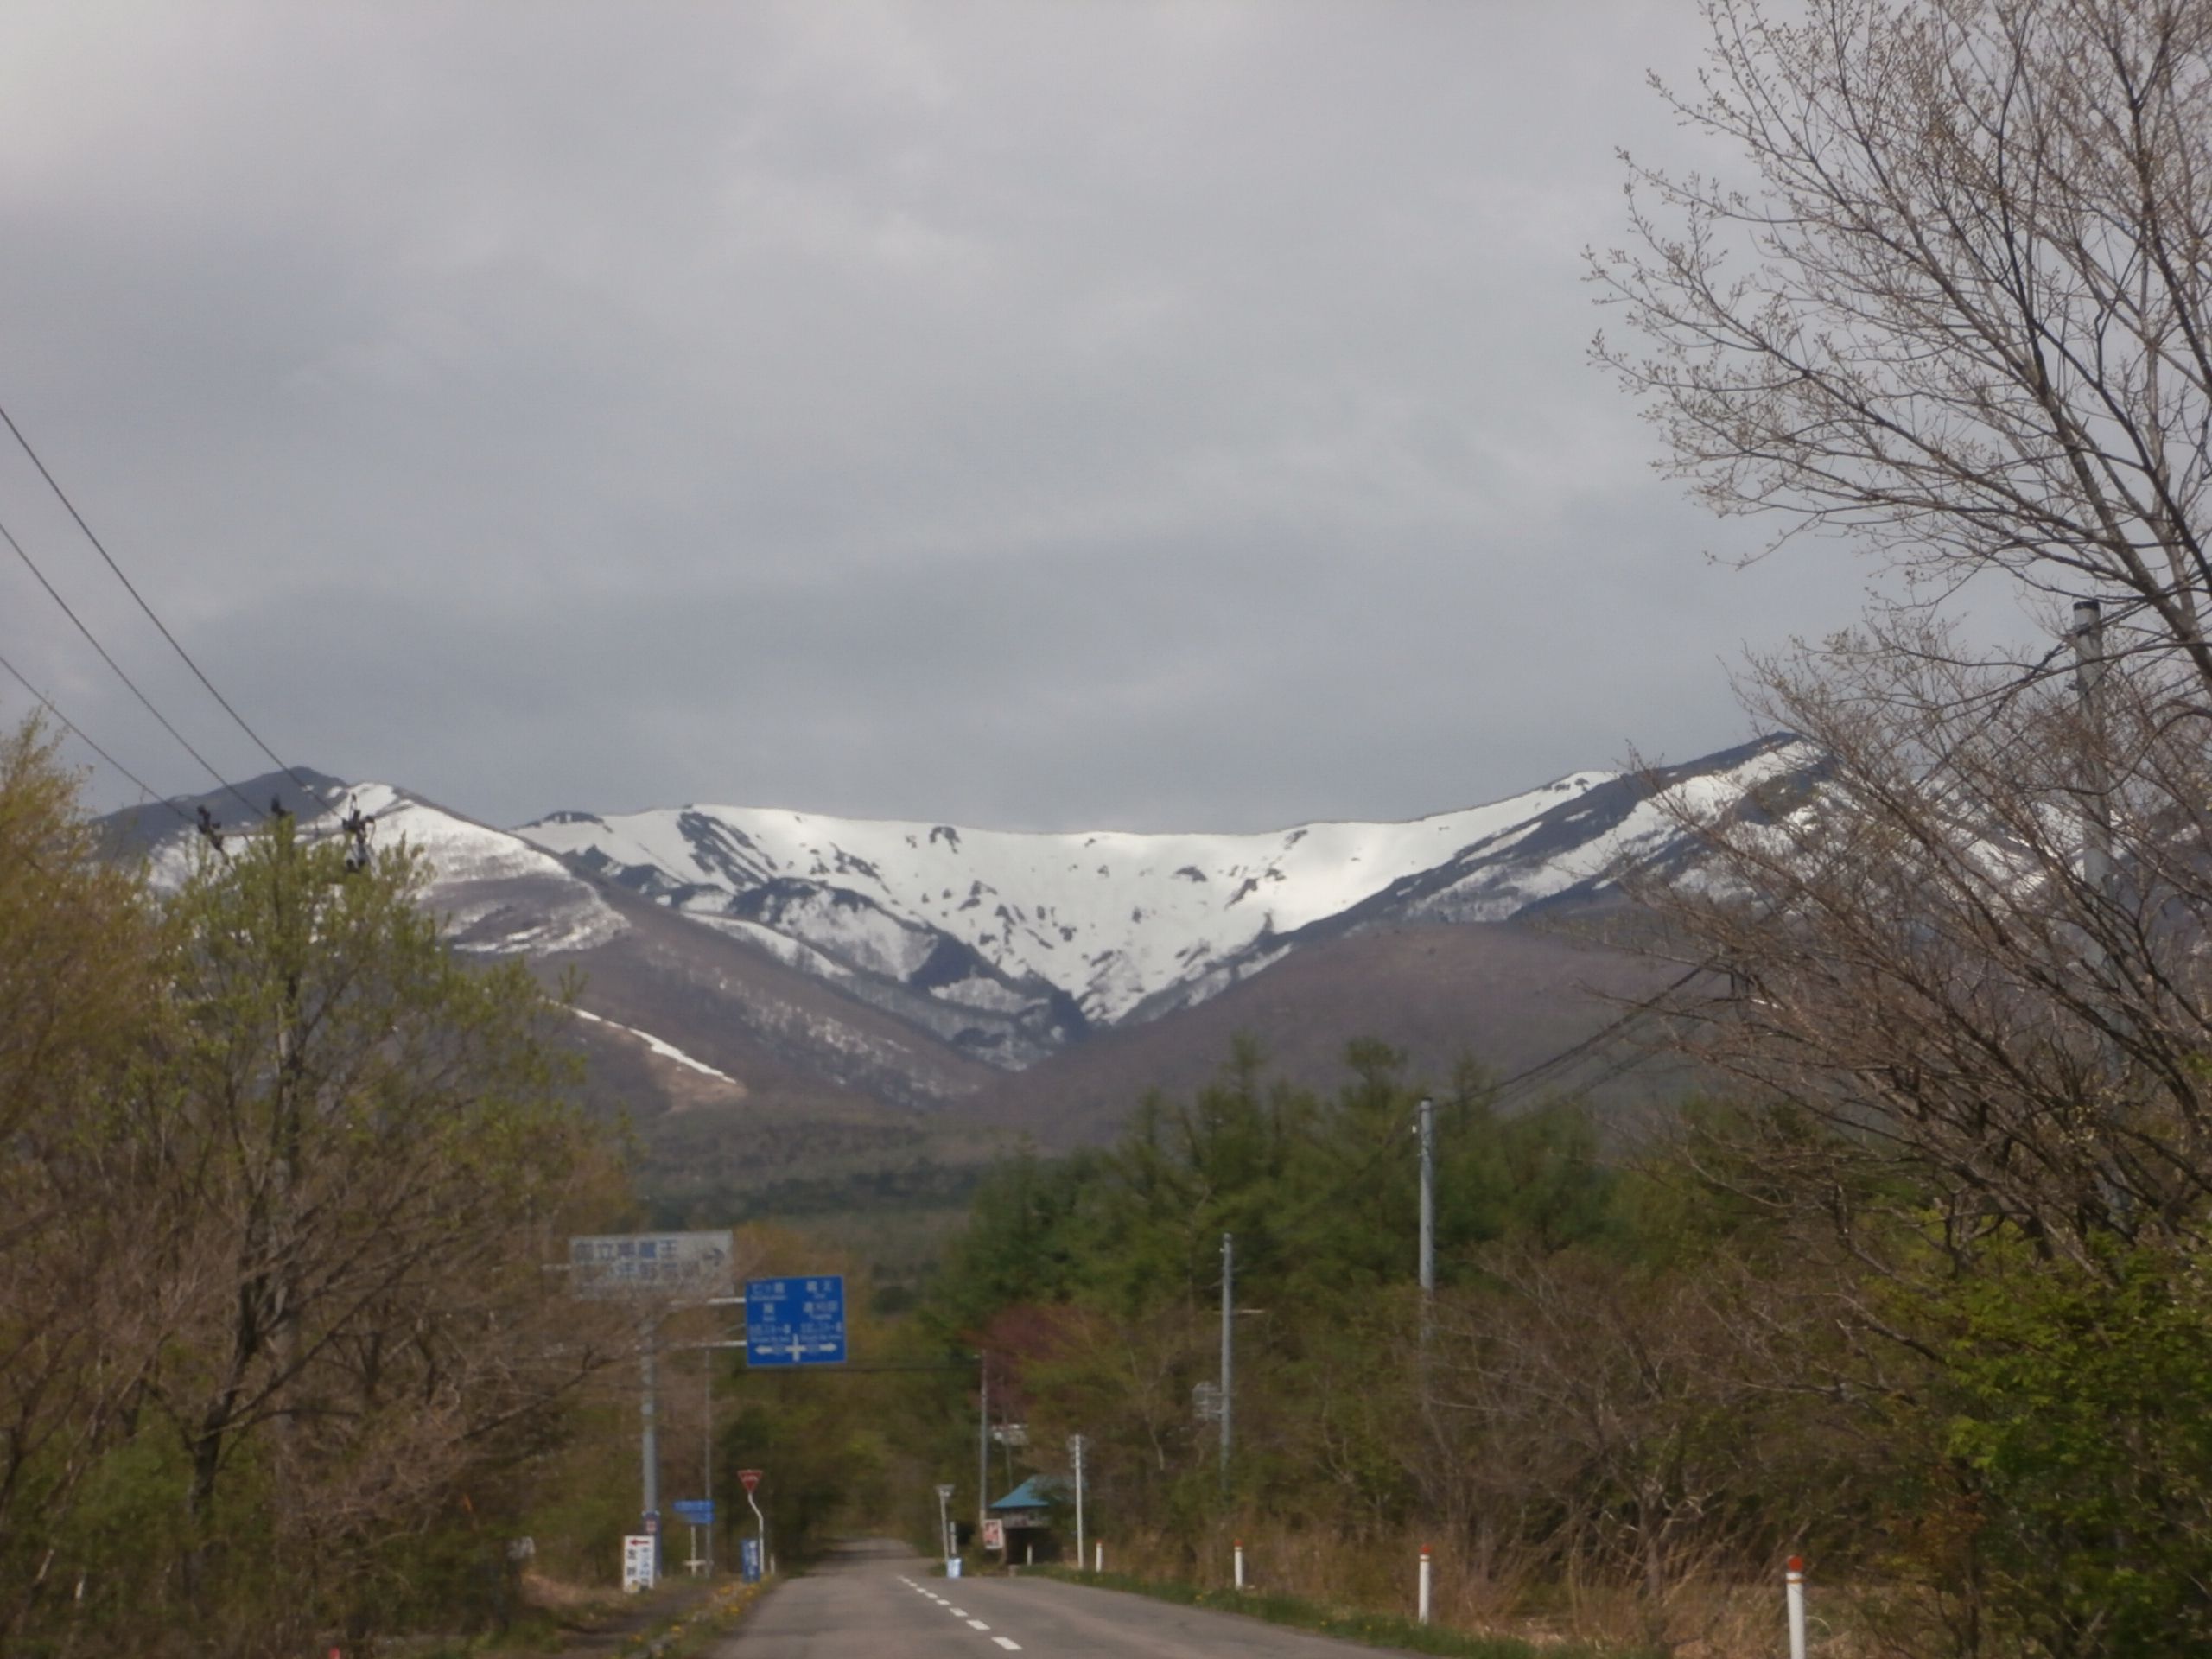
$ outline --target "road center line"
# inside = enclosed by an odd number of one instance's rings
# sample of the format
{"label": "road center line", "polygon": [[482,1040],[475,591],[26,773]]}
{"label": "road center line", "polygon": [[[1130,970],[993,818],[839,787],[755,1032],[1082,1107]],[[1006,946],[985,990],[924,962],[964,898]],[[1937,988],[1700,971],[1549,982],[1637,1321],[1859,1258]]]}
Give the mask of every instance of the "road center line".
{"label": "road center line", "polygon": [[990,1627],[983,1621],[971,1618],[967,1619],[967,1623],[973,1628],[978,1630],[988,1631]]}
{"label": "road center line", "polygon": [[993,1641],[1005,1649],[1010,1651],[1021,1651],[1020,1644],[1002,1636],[995,1636]]}

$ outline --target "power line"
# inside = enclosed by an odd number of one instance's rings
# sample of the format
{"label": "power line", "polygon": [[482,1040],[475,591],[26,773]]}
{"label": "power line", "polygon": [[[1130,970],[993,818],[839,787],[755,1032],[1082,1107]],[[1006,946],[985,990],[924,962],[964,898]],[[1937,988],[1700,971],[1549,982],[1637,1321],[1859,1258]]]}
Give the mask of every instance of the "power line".
{"label": "power line", "polygon": [[270,762],[287,775],[311,800],[320,798],[297,772],[283,760],[224,696],[160,618],[109,552],[4,408],[0,405],[0,418],[60,501],[112,573],[207,692]]}
{"label": "power line", "polygon": [[[1512,1090],[1530,1084],[1535,1079],[1590,1052],[1654,1010],[1665,999],[1708,969],[1700,963],[1589,1035],[1554,1054],[1510,1076],[1487,1090],[1488,1103],[1495,1109]],[[1411,1127],[1419,1105],[1417,1101],[1399,1115],[1370,1156],[1341,1182],[1286,1217],[1268,1221],[1268,1231],[1281,1236],[1321,1209],[1343,1198],[1365,1180],[1393,1150]],[[1638,1052],[1595,1081],[1605,1082],[1641,1063],[1645,1056]]]}
{"label": "power line", "polygon": [[3,656],[0,656],[0,665],[58,721],[108,765],[140,790],[144,796],[158,801],[188,826],[196,827],[194,818],[174,800],[161,795],[106,751],[72,721]]}
{"label": "power line", "polygon": [[1593,1033],[1547,1059],[1526,1068],[1491,1087],[1489,1102],[1494,1108],[1510,1091],[1592,1050],[1630,1025],[1651,1013],[1660,1003],[1708,969],[1706,963],[1693,964],[1675,979],[1633,1006]]}
{"label": "power line", "polygon": [[219,772],[165,716],[100,642],[4,524],[0,522],[0,538],[4,538],[14,552],[109,667],[176,742],[215,779],[218,785],[254,813],[260,810]]}

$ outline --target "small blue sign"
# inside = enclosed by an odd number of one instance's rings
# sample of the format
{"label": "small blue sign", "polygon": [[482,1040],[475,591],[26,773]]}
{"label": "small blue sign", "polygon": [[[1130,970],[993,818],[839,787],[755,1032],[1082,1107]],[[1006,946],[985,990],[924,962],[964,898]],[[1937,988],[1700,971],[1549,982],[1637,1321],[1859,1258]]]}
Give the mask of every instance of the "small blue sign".
{"label": "small blue sign", "polygon": [[710,1499],[699,1500],[676,1500],[671,1506],[678,1520],[690,1526],[712,1527],[715,1518],[715,1502]]}
{"label": "small blue sign", "polygon": [[748,1584],[759,1582],[762,1576],[761,1543],[758,1538],[747,1538],[741,1541],[741,1581]]}
{"label": "small blue sign", "polygon": [[847,1357],[844,1284],[842,1275],[748,1280],[747,1286],[747,1357],[749,1368],[845,1363]]}

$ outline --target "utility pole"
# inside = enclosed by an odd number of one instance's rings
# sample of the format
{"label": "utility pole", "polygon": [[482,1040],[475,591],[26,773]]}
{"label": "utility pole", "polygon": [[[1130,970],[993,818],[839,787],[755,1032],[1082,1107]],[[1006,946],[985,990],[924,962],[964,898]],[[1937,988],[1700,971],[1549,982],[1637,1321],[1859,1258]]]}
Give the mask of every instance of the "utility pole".
{"label": "utility pole", "polygon": [[1224,1497],[1229,1491],[1233,1437],[1233,1356],[1234,1273],[1233,1234],[1224,1230],[1222,1238],[1221,1357],[1220,1362],[1220,1484]]}
{"label": "utility pole", "polygon": [[[2110,1027],[2120,1019],[2117,996],[2112,994],[2113,963],[2104,943],[2108,919],[2103,912],[2114,896],[2111,778],[2106,760],[2103,686],[2107,668],[2101,604],[2095,600],[2077,601],[2073,608],[2076,695],[2082,729],[2078,773],[2082,800],[2082,880],[2090,894],[2083,957],[2093,983],[2092,996],[2103,1000],[2107,1028],[2100,1044],[2109,1085],[2117,1090],[2124,1067],[2120,1044]],[[2107,1200],[2126,1231],[2133,1205],[2110,1150],[2102,1156]]]}
{"label": "utility pole", "polygon": [[656,1391],[656,1354],[657,1331],[654,1315],[650,1311],[641,1315],[641,1459],[643,1522],[653,1538],[653,1574],[656,1583],[661,1575],[661,1559]]}
{"label": "utility pole", "polygon": [[1072,1457],[1076,1500],[1076,1560],[1077,1570],[1082,1571],[1084,1560],[1084,1456],[1086,1446],[1085,1437],[1079,1433],[1071,1436],[1069,1443]]}
{"label": "utility pole", "polygon": [[1418,1274],[1421,1299],[1421,1336],[1425,1352],[1433,1324],[1435,1280],[1434,1109],[1433,1098],[1423,1096],[1417,1104],[1417,1127],[1419,1150],[1419,1241]]}
{"label": "utility pole", "polygon": [[2113,874],[2113,836],[2109,779],[2103,752],[2104,731],[2102,689],[2107,668],[2100,601],[2090,600],[2077,601],[2073,608],[2076,690],[2083,742],[2079,771],[2083,802],[2083,882],[2100,898],[2110,897]]}
{"label": "utility pole", "polygon": [[976,1538],[980,1545],[988,1516],[989,1474],[990,1425],[988,1399],[988,1360],[987,1352],[979,1353],[979,1459],[978,1516]]}

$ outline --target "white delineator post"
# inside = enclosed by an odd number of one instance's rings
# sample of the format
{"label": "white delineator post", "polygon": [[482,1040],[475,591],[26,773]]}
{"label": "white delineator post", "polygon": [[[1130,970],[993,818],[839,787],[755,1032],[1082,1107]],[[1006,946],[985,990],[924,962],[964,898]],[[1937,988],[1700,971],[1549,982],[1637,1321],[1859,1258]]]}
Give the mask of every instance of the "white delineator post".
{"label": "white delineator post", "polygon": [[1233,1541],[1234,1570],[1234,1586],[1241,1592],[1245,1586],[1244,1556],[1243,1548],[1241,1540]]}
{"label": "white delineator post", "polygon": [[1424,1545],[1420,1551],[1417,1602],[1417,1618],[1420,1624],[1426,1625],[1431,1622],[1432,1606],[1432,1553],[1430,1548]]}
{"label": "white delineator post", "polygon": [[1807,1659],[1807,1626],[1804,1592],[1804,1563],[1802,1557],[1793,1556],[1788,1560],[1786,1575],[1786,1597],[1790,1659]]}
{"label": "white delineator post", "polygon": [[1094,1572],[1103,1573],[1103,1541],[1094,1541]]}

